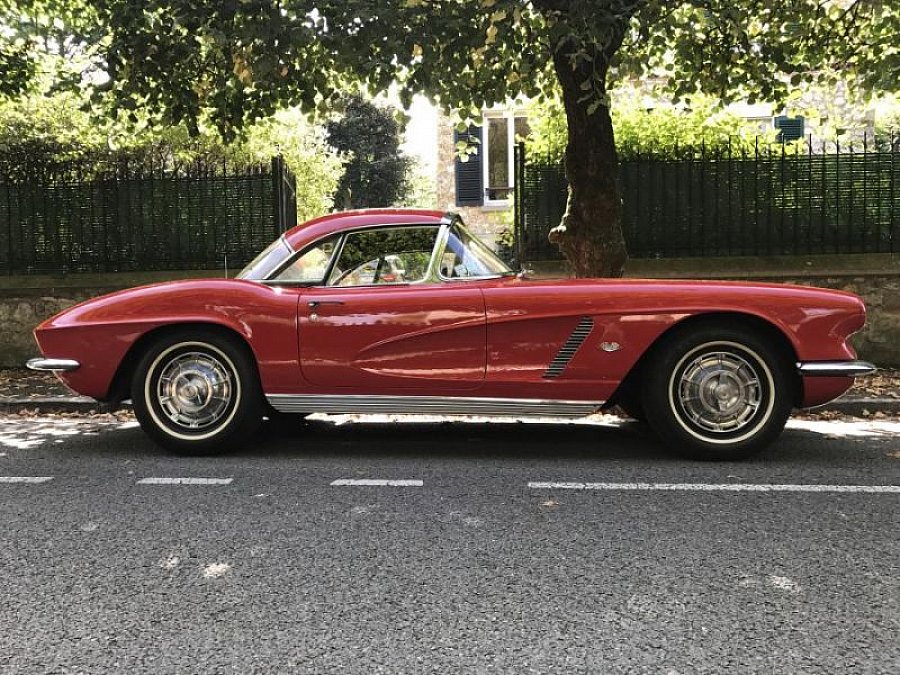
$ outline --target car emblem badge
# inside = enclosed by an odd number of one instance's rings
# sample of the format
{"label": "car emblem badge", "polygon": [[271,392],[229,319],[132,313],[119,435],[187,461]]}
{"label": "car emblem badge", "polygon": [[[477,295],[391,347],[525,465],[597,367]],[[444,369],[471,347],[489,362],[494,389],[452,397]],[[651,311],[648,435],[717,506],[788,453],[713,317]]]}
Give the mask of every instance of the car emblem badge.
{"label": "car emblem badge", "polygon": [[614,342],[600,342],[600,348],[604,351],[609,352],[613,352],[618,351],[621,347],[620,343]]}

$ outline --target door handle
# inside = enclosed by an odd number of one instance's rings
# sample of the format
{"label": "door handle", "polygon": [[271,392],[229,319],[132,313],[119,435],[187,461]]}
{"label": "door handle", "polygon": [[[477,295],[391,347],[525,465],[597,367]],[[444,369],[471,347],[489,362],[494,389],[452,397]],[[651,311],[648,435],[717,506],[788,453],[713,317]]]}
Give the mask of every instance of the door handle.
{"label": "door handle", "polygon": [[314,309],[322,305],[345,305],[344,301],[340,300],[311,300],[308,302],[308,306],[310,309]]}

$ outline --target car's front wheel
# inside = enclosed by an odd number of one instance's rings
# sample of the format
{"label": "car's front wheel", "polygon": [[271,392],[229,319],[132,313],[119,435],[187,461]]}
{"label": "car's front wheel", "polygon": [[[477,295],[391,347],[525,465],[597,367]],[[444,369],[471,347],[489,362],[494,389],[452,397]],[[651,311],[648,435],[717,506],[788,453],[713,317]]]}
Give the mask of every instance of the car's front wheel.
{"label": "car's front wheel", "polygon": [[258,427],[262,417],[262,396],[257,373],[244,345],[237,339],[212,329],[185,329],[167,334],[154,342],[144,353],[137,366],[132,383],[132,398],[135,414],[141,426],[151,438],[164,447],[180,454],[200,455],[224,451],[242,441]]}
{"label": "car's front wheel", "polygon": [[755,331],[717,323],[685,328],[672,335],[656,351],[643,383],[643,406],[649,423],[673,450],[689,457],[710,460],[732,460],[746,458],[769,444],[781,433],[792,408],[793,390],[789,360],[778,346]]}

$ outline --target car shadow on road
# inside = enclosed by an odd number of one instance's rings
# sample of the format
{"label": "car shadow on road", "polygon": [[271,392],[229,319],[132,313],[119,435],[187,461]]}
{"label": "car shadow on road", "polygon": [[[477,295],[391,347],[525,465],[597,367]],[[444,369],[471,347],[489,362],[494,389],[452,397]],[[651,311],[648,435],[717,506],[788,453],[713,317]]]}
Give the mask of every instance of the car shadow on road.
{"label": "car shadow on road", "polygon": [[[298,456],[322,458],[342,455],[393,458],[475,459],[512,460],[544,459],[643,462],[686,462],[645,424],[620,418],[611,418],[598,423],[579,421],[518,422],[510,421],[475,422],[457,421],[427,422],[346,421],[336,416],[317,420],[284,420],[263,427],[258,436],[259,442],[252,450],[232,453],[241,456]],[[890,456],[890,450],[897,450],[895,436],[884,429],[866,428],[863,421],[848,423],[831,422],[824,426],[792,421],[780,438],[753,458],[740,463],[774,464],[815,462],[820,466],[857,464],[865,455],[884,460]]]}
{"label": "car shadow on road", "polygon": [[[484,422],[454,421],[420,421],[408,420],[393,423],[381,421],[356,421],[349,423],[337,418],[288,421],[264,425],[258,437],[267,455],[311,455],[364,454],[368,456],[458,458],[518,458],[625,459],[632,456],[647,458],[663,458],[668,456],[646,425],[628,420],[597,424],[563,421],[533,422],[498,421]],[[238,450],[236,454],[250,454]]]}
{"label": "car shadow on road", "polygon": [[[542,460],[643,463],[685,462],[644,424],[611,416],[600,421],[417,421],[415,417],[399,421],[379,419],[351,419],[335,416],[305,420],[298,415],[265,422],[254,437],[222,458],[180,458],[184,462],[243,460],[247,461],[304,459],[323,461],[336,458],[524,461]],[[6,422],[0,431],[0,452],[49,457],[58,453],[72,459],[79,457],[115,458],[120,460],[166,458],[173,456],[155,444],[133,423],[43,419]],[[888,428],[878,428],[862,420],[847,423],[794,421],[774,444],[746,463],[778,465],[815,462],[817,466],[848,467],[870,459],[897,465],[897,436]]]}

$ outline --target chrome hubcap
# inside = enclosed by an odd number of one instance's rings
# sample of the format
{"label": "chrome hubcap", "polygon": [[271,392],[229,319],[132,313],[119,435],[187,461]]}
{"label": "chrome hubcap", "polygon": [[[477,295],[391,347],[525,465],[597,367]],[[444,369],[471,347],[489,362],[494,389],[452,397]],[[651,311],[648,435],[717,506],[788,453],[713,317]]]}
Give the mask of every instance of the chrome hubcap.
{"label": "chrome hubcap", "polygon": [[752,364],[738,354],[724,351],[706,352],[695,358],[685,367],[677,384],[677,396],[685,413],[691,422],[704,430],[716,433],[735,432],[750,423],[762,403],[762,390],[760,377]]}
{"label": "chrome hubcap", "polygon": [[186,352],[178,355],[167,362],[160,371],[157,390],[157,400],[164,414],[174,423],[183,428],[194,430],[202,430],[214,424],[226,413],[233,396],[232,380],[228,370],[221,361],[207,353],[199,352]]}

